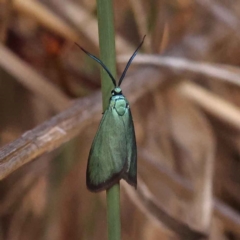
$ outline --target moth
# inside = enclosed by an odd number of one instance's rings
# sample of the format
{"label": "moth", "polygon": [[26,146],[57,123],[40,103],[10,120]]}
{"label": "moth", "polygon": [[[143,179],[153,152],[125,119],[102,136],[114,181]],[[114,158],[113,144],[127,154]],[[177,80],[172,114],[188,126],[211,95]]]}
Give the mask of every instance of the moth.
{"label": "moth", "polygon": [[108,189],[118,182],[122,179],[126,180],[131,186],[137,187],[137,151],[136,140],[133,121],[129,103],[123,94],[120,87],[122,82],[131,63],[144,41],[145,35],[142,41],[129,60],[117,84],[116,80],[102,61],[78,45],[78,47],[90,57],[99,63],[108,74],[115,88],[111,91],[111,95],[108,107],[103,114],[100,124],[90,150],[87,167],[86,180],[87,188],[91,191],[96,192]]}

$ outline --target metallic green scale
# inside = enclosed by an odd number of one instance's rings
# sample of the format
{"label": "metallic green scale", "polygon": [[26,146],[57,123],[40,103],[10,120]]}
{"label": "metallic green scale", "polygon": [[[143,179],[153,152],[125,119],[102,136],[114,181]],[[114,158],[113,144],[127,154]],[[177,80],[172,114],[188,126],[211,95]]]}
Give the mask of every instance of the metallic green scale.
{"label": "metallic green scale", "polygon": [[91,191],[101,191],[109,188],[124,178],[127,182],[135,187],[137,186],[137,151],[135,134],[132,116],[127,99],[122,94],[120,86],[131,63],[143,43],[145,36],[129,60],[119,80],[117,85],[116,81],[108,69],[100,59],[89,53],[79,45],[80,49],[101,65],[108,74],[111,79],[113,84],[116,87],[112,91],[112,95],[109,101],[109,105],[107,109],[104,113],[97,132],[91,147],[88,160],[86,179],[88,189]]}
{"label": "metallic green scale", "polygon": [[112,96],[110,100],[108,109],[105,111],[91,148],[88,161],[87,174],[87,187],[92,191],[100,191],[110,187],[123,178],[130,184],[136,187],[137,183],[137,152],[135,135],[131,112],[129,106],[127,99],[122,94],[121,89],[118,87],[112,91]]}

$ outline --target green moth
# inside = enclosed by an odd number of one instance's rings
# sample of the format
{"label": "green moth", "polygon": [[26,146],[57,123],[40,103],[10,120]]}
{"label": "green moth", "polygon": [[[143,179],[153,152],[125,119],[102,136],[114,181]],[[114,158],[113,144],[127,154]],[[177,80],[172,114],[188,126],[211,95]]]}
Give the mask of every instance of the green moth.
{"label": "green moth", "polygon": [[108,69],[102,61],[78,45],[86,54],[99,63],[108,74],[114,85],[114,89],[112,90],[108,108],[104,112],[97,132],[91,147],[88,160],[86,178],[87,188],[91,191],[95,192],[104,190],[109,188],[122,179],[126,180],[130,184],[136,188],[137,184],[137,151],[134,127],[131,113],[128,101],[122,93],[120,86],[132,61],[136,55],[139,48],[142,46],[145,36],[129,60],[119,80],[117,85],[116,81]]}

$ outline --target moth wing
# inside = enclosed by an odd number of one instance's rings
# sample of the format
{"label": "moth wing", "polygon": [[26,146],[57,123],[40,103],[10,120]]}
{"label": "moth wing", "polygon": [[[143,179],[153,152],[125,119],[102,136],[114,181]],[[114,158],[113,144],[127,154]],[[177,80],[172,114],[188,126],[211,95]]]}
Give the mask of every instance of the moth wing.
{"label": "moth wing", "polygon": [[90,152],[88,160],[87,173],[87,186],[89,190],[94,191],[100,191],[109,188],[121,179],[127,167],[127,154],[128,150],[127,147],[125,129],[124,122],[122,121],[114,108],[108,108],[105,112],[100,123],[99,127],[93,142]]}
{"label": "moth wing", "polygon": [[132,116],[130,108],[129,107],[127,115],[126,113],[123,119],[126,130],[125,130],[127,142],[127,155],[128,167],[126,172],[124,176],[124,178],[128,183],[136,188],[137,186],[137,150],[135,133],[134,126],[132,118]]}

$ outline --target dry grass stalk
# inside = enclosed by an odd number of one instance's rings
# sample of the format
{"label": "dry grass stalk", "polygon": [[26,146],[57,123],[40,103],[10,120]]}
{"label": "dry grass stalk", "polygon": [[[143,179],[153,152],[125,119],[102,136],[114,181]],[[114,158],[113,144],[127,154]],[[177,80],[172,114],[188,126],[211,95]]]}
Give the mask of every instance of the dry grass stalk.
{"label": "dry grass stalk", "polygon": [[79,36],[77,32],[62,19],[49,10],[45,7],[40,2],[31,0],[13,0],[13,8],[25,15],[30,16],[38,22],[43,26],[52,31],[67,39],[72,42],[76,42],[79,40]]}
{"label": "dry grass stalk", "polygon": [[7,71],[11,75],[15,77],[21,84],[34,93],[39,96],[46,100],[52,107],[58,111],[60,111],[64,109],[70,105],[70,101],[59,89],[52,84],[47,79],[36,72],[30,66],[15,55],[8,49],[2,45],[0,45],[0,63],[1,67]]}

